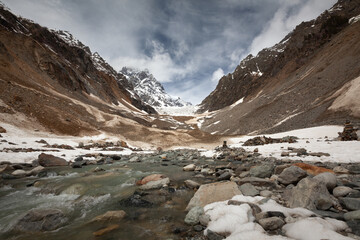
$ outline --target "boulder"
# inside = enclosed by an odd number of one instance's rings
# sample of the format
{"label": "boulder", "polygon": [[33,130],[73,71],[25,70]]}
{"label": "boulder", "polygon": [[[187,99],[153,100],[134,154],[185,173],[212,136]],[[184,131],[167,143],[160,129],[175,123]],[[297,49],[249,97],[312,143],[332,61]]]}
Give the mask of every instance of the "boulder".
{"label": "boulder", "polygon": [[342,197],[344,198],[339,198],[340,204],[345,208],[352,211],[356,210],[360,210],[360,198],[356,198]]}
{"label": "boulder", "polygon": [[11,173],[13,176],[20,177],[26,176],[26,171],[22,170],[23,169],[19,169],[17,170],[16,170]]}
{"label": "boulder", "polygon": [[45,169],[45,168],[41,166],[38,166],[36,167],[26,173],[29,175],[36,175],[38,174]]}
{"label": "boulder", "polygon": [[269,218],[265,218],[261,219],[258,221],[261,226],[266,230],[270,230],[270,231],[278,229],[282,227],[285,223],[285,222],[282,218],[276,217],[271,217]]}
{"label": "boulder", "polygon": [[301,207],[306,208],[312,210],[318,209],[322,210],[326,207],[331,203],[332,203],[331,196],[326,187],[325,183],[317,179],[312,178],[308,177],[303,179],[298,183],[296,187],[292,188],[290,193],[288,197],[288,203],[291,208]]}
{"label": "boulder", "polygon": [[236,183],[231,181],[228,181],[224,182],[219,182],[202,185],[200,187],[193,197],[190,201],[186,208],[186,210],[190,210],[192,208],[196,206],[204,207],[206,205],[214,202],[223,201],[230,199],[234,196],[236,195],[240,195],[241,193]]}
{"label": "boulder", "polygon": [[141,190],[146,190],[157,189],[167,185],[170,183],[170,179],[168,178],[162,178],[164,179],[159,179],[161,180],[147,182],[147,183],[141,186],[140,187]]}
{"label": "boulder", "polygon": [[119,211],[107,211],[107,212],[92,219],[91,222],[98,222],[113,221],[117,221],[121,220],[126,216],[126,212],[122,210],[117,210]]}
{"label": "boulder", "polygon": [[137,185],[143,185],[151,181],[157,181],[162,179],[165,178],[165,175],[161,174],[153,174],[148,176],[147,176],[140,180],[141,181],[136,182]]}
{"label": "boulder", "polygon": [[189,188],[193,188],[191,189],[195,188],[199,188],[200,186],[200,184],[194,181],[190,180],[186,180],[184,181],[185,185]]}
{"label": "boulder", "polygon": [[253,167],[250,170],[250,176],[254,177],[265,178],[269,177],[271,176],[274,169],[274,164],[270,163],[266,163],[261,165]]}
{"label": "boulder", "polygon": [[223,173],[216,179],[219,181],[228,180],[231,178],[232,174],[229,172],[227,171]]}
{"label": "boulder", "polygon": [[348,212],[344,214],[344,218],[346,221],[353,220],[360,220],[360,210],[358,210],[354,211]]}
{"label": "boulder", "polygon": [[199,223],[200,221],[200,216],[204,214],[204,210],[203,207],[198,206],[191,208],[191,209],[186,216],[184,221],[185,221],[186,224],[191,225],[195,225]]}
{"label": "boulder", "polygon": [[330,190],[334,189],[337,185],[337,180],[336,176],[332,173],[328,172],[324,172],[324,173],[319,174],[314,177],[314,179],[320,180],[320,181],[324,182],[328,190]]}
{"label": "boulder", "polygon": [[67,166],[68,164],[68,163],[65,159],[48,154],[42,153],[38,156],[38,161],[40,165],[44,167],[59,166]]}
{"label": "boulder", "polygon": [[67,219],[64,214],[60,210],[56,209],[32,209],[23,217],[18,221],[13,230],[28,232],[51,231],[57,229],[67,222]]}
{"label": "boulder", "polygon": [[349,187],[345,186],[338,186],[333,189],[333,195],[336,197],[343,197],[347,195],[353,191],[353,189]]}
{"label": "boulder", "polygon": [[349,172],[349,170],[344,167],[340,166],[337,166],[333,168],[333,171],[338,174],[348,174]]}
{"label": "boulder", "polygon": [[196,167],[196,165],[194,164],[190,164],[183,167],[184,172],[185,171],[194,171]]}
{"label": "boulder", "polygon": [[239,188],[242,194],[246,196],[255,196],[259,195],[259,191],[251,184],[249,183],[244,183],[246,184],[242,184]]}
{"label": "boulder", "polygon": [[284,169],[279,176],[278,179],[279,182],[285,185],[294,184],[301,180],[302,179],[307,176],[307,172],[302,169],[296,166],[291,166],[289,167]]}

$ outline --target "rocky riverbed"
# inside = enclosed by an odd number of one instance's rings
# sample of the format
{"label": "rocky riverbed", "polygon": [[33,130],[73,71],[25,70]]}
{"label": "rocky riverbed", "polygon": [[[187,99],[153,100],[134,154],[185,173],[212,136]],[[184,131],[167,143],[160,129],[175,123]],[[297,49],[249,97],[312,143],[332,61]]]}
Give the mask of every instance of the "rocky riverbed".
{"label": "rocky riverbed", "polygon": [[[75,239],[253,239],[271,238],[282,239],[310,239],[299,236],[295,229],[307,224],[310,231],[320,231],[317,237],[332,239],[360,239],[360,167],[358,163],[308,162],[296,161],[271,157],[263,157],[257,150],[249,152],[242,148],[218,147],[211,157],[200,150],[183,149],[166,151],[159,150],[151,152],[136,151],[128,156],[112,154],[90,154],[77,156],[70,164],[62,158],[46,153],[39,154],[38,159],[30,163],[20,163],[0,162],[0,170],[2,178],[0,184],[0,236],[4,239],[62,239],[66,238]],[[100,146],[105,150],[124,146],[118,146]],[[246,220],[240,216],[245,211]],[[291,153],[298,150],[290,148]],[[302,150],[297,152],[306,153]]]}

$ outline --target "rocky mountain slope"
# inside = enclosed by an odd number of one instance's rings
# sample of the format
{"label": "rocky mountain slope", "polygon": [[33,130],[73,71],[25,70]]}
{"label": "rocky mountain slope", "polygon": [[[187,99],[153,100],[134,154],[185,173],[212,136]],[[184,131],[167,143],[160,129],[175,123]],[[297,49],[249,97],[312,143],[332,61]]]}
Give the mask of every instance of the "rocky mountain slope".
{"label": "rocky mountain slope", "polygon": [[[244,134],[254,132],[274,132],[325,124],[341,124],[348,118],[359,124],[360,113],[359,96],[353,92],[359,88],[360,64],[360,24],[358,20],[360,12],[360,2],[340,0],[330,10],[326,11],[314,20],[300,24],[279,43],[272,47],[264,49],[255,56],[249,55],[237,66],[234,72],[221,78],[216,88],[200,105],[200,112],[215,111],[202,123],[202,129],[209,132],[221,134]],[[229,116],[225,120],[222,116]]]}
{"label": "rocky mountain slope", "polygon": [[[143,102],[135,92],[133,86],[124,75],[115,71],[99,54],[91,52],[89,48],[76,39],[69,32],[50,30],[31,21],[14,15],[3,6],[0,7],[0,123],[8,124],[43,131],[49,131],[57,134],[80,135],[90,135],[104,133],[119,134],[129,140],[153,143],[160,143],[160,138],[168,143],[179,140],[179,135],[187,141],[193,140],[193,137],[207,137],[192,127],[169,116],[157,116],[154,108]],[[186,130],[181,133],[173,133],[174,129]]]}
{"label": "rocky mountain slope", "polygon": [[144,102],[154,107],[179,107],[188,106],[192,104],[187,102],[186,102],[179,98],[175,98],[166,93],[164,88],[161,83],[157,81],[155,77],[147,70],[138,70],[131,68],[127,67],[123,67],[120,73],[124,75],[129,82],[133,87],[134,91],[140,98]]}

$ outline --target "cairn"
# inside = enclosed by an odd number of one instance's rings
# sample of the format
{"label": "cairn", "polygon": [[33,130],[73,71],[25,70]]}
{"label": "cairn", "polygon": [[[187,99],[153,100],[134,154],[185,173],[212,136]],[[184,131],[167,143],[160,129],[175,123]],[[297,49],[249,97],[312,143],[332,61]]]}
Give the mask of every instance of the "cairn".
{"label": "cairn", "polygon": [[357,129],[353,127],[353,126],[349,120],[346,120],[343,132],[339,132],[339,137],[341,141],[347,141],[358,140],[358,139],[357,132],[356,134]]}

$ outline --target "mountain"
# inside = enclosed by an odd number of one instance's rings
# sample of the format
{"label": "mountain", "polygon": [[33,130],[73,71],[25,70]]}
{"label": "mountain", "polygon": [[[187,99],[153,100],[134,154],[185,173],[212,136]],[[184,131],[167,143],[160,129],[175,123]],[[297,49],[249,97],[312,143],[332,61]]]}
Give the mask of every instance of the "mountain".
{"label": "mountain", "polygon": [[[209,136],[196,130],[191,126],[175,119],[170,116],[159,116],[154,108],[144,102],[135,92],[133,83],[128,81],[124,75],[115,71],[98,53],[92,53],[90,49],[66,31],[56,30],[51,30],[29,20],[14,15],[4,6],[0,4],[0,122],[32,130],[36,129],[57,134],[76,135],[91,135],[103,133],[121,136],[130,141],[152,143],[165,145],[183,138],[184,142]],[[182,129],[181,133],[173,130]]]}
{"label": "mountain", "polygon": [[330,9],[326,11],[314,20],[301,23],[279,43],[270,48],[263,49],[255,56],[250,55],[243,59],[233,72],[221,78],[215,90],[201,102],[199,112],[213,112],[204,121],[201,129],[212,133],[225,134],[270,133],[305,127],[327,124],[343,124],[346,118],[359,124],[360,112],[360,103],[359,94],[354,93],[360,88],[360,23],[359,19],[360,9],[360,2],[355,0],[341,0]]}
{"label": "mountain", "polygon": [[164,88],[160,82],[158,82],[152,74],[150,74],[148,70],[137,70],[133,68],[123,67],[120,73],[123,74],[133,87],[134,91],[140,98],[144,102],[150,105],[150,106],[159,108],[162,107],[177,107],[190,106],[191,103],[186,102],[179,98],[175,98],[166,93]]}

